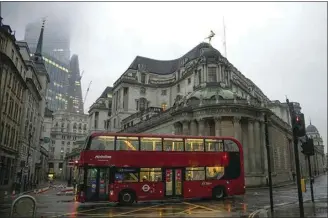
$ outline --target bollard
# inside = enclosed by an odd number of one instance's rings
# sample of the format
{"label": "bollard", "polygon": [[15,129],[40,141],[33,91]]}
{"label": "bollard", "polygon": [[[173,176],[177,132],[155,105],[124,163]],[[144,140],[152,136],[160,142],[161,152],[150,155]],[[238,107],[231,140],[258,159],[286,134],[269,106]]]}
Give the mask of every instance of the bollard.
{"label": "bollard", "polygon": [[306,183],[304,178],[302,178],[301,181],[301,186],[302,192],[304,192],[305,194],[306,190]]}

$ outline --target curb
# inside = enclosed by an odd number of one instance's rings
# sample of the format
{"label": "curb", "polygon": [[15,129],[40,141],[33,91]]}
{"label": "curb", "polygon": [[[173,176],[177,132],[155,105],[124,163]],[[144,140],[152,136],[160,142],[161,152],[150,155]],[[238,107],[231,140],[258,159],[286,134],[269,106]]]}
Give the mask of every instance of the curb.
{"label": "curb", "polygon": [[[267,186],[261,186],[257,187],[251,187],[247,188],[246,186],[246,191],[248,190],[263,189],[269,189],[269,187]],[[273,188],[277,188],[290,186],[295,185],[294,181],[293,183],[284,184],[273,186]]]}

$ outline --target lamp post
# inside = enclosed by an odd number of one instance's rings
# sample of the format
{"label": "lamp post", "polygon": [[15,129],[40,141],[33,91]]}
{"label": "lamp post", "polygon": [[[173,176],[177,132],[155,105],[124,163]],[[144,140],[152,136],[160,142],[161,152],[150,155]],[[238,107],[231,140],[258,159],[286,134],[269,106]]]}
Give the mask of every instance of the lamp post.
{"label": "lamp post", "polygon": [[27,185],[29,184],[30,180],[30,171],[29,162],[30,152],[31,144],[32,134],[30,131],[29,135],[28,148],[27,154],[26,165],[28,169],[27,181]]}

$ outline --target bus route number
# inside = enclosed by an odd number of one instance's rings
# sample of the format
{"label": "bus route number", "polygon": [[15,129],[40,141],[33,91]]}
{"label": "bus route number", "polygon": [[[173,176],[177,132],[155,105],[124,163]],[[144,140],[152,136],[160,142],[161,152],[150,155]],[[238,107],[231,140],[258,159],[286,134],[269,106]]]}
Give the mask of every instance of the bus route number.
{"label": "bus route number", "polygon": [[146,184],[142,186],[142,190],[145,192],[148,192],[150,190],[150,186]]}

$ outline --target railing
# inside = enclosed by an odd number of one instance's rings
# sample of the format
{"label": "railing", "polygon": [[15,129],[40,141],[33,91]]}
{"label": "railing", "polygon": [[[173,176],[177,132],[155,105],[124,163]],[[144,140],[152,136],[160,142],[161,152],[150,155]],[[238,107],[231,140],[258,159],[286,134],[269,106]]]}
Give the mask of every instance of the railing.
{"label": "railing", "polygon": [[160,113],[164,110],[162,108],[158,107],[150,107],[146,109],[133,114],[122,120],[122,123],[127,123],[131,121],[136,118],[141,118],[142,116],[152,112],[156,113]]}
{"label": "railing", "polygon": [[126,81],[132,81],[136,82],[137,81],[137,77],[132,76],[122,75],[114,84],[113,86],[115,87],[118,83]]}
{"label": "railing", "polygon": [[175,76],[174,78],[162,79],[157,79],[159,80],[155,79],[150,79],[150,84],[167,84],[174,83],[176,81]]}
{"label": "railing", "polygon": [[173,112],[172,108],[169,109],[152,117],[148,120],[146,121],[142,121],[119,132],[127,132],[134,131],[138,129],[143,128],[147,126],[163,122],[170,118],[171,117],[171,113]]}

